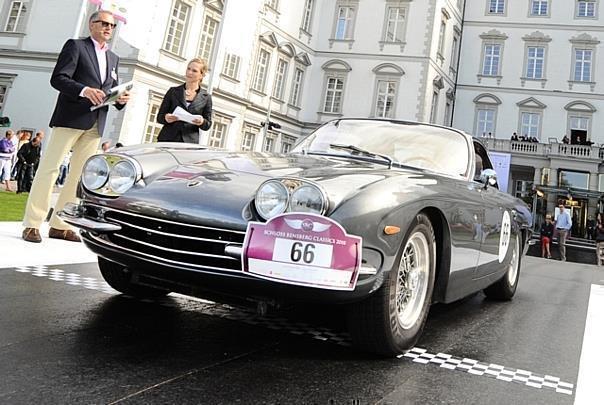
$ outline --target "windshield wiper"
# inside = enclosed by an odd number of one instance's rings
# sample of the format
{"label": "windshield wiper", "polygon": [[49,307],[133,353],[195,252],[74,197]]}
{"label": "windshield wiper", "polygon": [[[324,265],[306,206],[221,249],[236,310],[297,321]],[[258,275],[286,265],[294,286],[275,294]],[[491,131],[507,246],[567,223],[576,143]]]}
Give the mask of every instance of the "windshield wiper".
{"label": "windshield wiper", "polygon": [[368,151],[358,147],[354,145],[336,144],[330,144],[329,146],[334,149],[340,149],[350,151],[357,154],[369,157],[380,157],[388,162],[388,168],[390,169],[392,168],[393,158],[387,155],[379,154]]}

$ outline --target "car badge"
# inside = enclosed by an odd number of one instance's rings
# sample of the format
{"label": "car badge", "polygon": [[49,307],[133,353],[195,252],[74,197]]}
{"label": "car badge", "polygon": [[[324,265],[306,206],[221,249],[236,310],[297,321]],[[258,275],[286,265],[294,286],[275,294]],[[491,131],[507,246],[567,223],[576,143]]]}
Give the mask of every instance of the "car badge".
{"label": "car badge", "polygon": [[326,224],[319,222],[311,221],[313,220],[306,218],[308,219],[301,220],[283,219],[289,227],[298,230],[302,230],[308,232],[312,231],[317,232],[323,232],[330,228],[332,224]]}

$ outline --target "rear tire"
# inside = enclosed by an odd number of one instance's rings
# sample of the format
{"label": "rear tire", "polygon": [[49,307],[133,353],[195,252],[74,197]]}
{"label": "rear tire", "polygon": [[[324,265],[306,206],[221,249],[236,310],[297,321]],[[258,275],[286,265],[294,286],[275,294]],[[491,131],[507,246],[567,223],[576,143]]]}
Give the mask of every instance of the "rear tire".
{"label": "rear tire", "polygon": [[131,280],[132,273],[127,271],[125,267],[119,264],[98,256],[98,265],[102,275],[106,282],[114,289],[122,293],[140,298],[156,298],[164,296],[170,293],[170,291],[136,284],[132,283]]}
{"label": "rear tire", "polygon": [[421,335],[430,308],[435,276],[436,253],[434,231],[429,219],[425,214],[418,214],[410,226],[397,255],[394,266],[389,272],[383,286],[375,293],[365,300],[350,306],[348,312],[348,327],[355,346],[368,351],[387,356],[397,355],[413,347]]}
{"label": "rear tire", "polygon": [[484,290],[485,295],[489,298],[497,300],[511,300],[515,294],[518,284],[520,272],[520,248],[519,237],[517,234],[513,242],[511,251],[509,254],[508,268],[505,274],[501,279],[485,289]]}

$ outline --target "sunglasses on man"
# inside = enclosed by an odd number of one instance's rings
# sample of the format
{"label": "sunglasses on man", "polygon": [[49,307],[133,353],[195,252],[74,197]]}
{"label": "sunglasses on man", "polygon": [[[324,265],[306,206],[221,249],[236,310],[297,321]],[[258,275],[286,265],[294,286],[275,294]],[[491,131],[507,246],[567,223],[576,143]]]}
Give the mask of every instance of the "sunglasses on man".
{"label": "sunglasses on man", "polygon": [[115,29],[117,25],[118,24],[108,22],[106,21],[100,20],[96,20],[92,22],[95,23],[101,23],[103,28],[108,28]]}

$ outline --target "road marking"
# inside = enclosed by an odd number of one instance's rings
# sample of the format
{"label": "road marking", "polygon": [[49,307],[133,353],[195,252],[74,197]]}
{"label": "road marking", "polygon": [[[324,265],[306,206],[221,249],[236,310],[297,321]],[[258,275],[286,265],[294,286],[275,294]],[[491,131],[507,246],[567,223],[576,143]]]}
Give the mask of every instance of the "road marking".
{"label": "road marking", "polygon": [[[156,304],[168,307],[175,307],[185,310],[200,312],[207,315],[275,330],[284,331],[294,335],[310,337],[317,340],[326,341],[347,347],[351,346],[350,337],[347,333],[275,316],[260,316],[253,309],[240,308],[179,294],[171,293],[167,299],[137,299],[138,301]],[[484,376],[506,382],[518,383],[537,389],[551,389],[560,394],[572,395],[574,385],[551,375],[542,375],[520,369],[515,369],[495,364],[486,363],[471,359],[456,357],[445,353],[431,354],[425,349],[415,347],[397,357],[404,360],[411,359],[414,363],[427,364],[437,364],[444,369],[463,371],[476,376]],[[103,280],[98,280],[92,277],[84,277],[75,273],[67,273],[60,269],[52,268],[42,265],[14,267],[15,272],[27,273],[37,277],[46,277],[51,280],[115,295],[119,293],[113,289]],[[597,370],[597,365],[592,365],[588,377],[592,380],[589,384],[591,388],[598,387],[599,381],[593,385],[599,374],[592,370]],[[604,302],[604,285],[599,291],[600,305]],[[604,331],[603,324],[600,317],[599,326],[600,332]],[[601,340],[603,335],[598,335]]]}
{"label": "road marking", "polygon": [[602,377],[601,373],[604,356],[603,346],[604,338],[604,286],[592,284],[591,287],[581,354],[579,368],[575,401],[575,405],[591,404],[601,402],[601,391]]}

